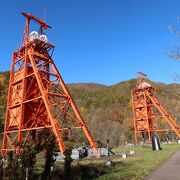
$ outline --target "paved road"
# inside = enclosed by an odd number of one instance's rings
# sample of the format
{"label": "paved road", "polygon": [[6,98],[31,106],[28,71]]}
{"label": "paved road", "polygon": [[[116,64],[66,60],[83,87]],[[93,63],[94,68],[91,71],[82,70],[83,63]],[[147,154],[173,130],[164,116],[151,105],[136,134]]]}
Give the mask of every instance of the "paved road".
{"label": "paved road", "polygon": [[149,175],[144,179],[147,180],[180,180],[180,150],[178,151],[168,160],[161,166],[155,170]]}

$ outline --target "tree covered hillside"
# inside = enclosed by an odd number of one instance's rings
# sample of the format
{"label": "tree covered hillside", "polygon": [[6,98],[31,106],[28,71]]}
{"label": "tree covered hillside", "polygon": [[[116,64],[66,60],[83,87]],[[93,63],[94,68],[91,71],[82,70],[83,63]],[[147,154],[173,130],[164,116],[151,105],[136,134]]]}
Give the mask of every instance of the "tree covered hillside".
{"label": "tree covered hillside", "polygon": [[[98,141],[105,142],[109,138],[113,146],[121,144],[125,141],[134,142],[134,136],[132,116],[131,97],[131,89],[135,88],[136,83],[136,79],[132,79],[128,81],[121,82],[112,86],[106,86],[92,83],[88,83],[68,84],[68,87],[76,103],[94,138]],[[160,101],[170,114],[172,114],[176,120],[180,125],[180,84],[174,84],[166,85],[166,84],[150,82],[156,89],[156,95]],[[4,126],[5,115],[5,111],[7,95],[9,78],[9,72],[0,72],[0,109],[1,133],[3,124]]]}

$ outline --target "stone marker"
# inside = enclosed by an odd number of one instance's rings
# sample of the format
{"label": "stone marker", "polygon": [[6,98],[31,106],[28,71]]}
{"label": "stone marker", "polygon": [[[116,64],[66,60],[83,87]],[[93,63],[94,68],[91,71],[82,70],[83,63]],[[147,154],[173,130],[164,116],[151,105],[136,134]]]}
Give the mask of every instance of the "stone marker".
{"label": "stone marker", "polygon": [[127,156],[124,152],[122,155],[123,160],[124,159],[128,158],[127,157]]}
{"label": "stone marker", "polygon": [[108,167],[111,167],[112,165],[112,161],[108,160],[105,165]]}
{"label": "stone marker", "polygon": [[130,153],[131,156],[135,154],[135,151],[133,150],[131,150]]}

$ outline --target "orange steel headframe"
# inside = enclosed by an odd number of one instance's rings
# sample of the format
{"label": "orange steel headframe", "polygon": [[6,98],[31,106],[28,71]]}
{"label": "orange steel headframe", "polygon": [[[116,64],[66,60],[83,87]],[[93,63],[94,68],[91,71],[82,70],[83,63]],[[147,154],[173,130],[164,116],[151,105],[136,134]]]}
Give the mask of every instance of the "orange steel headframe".
{"label": "orange steel headframe", "polygon": [[[45,34],[45,30],[52,27],[40,19],[28,13],[21,13],[26,19],[26,23],[22,43],[18,51],[13,53],[12,60],[12,64],[10,74],[9,90],[7,103],[6,116],[2,149],[2,154],[6,155],[8,151],[13,151],[20,152],[26,143],[36,132],[45,128],[51,129],[54,133],[61,153],[64,154],[66,148],[63,133],[67,131],[73,131],[77,129],[82,129],[92,148],[97,150],[97,146],[75,104],[59,72],[52,59],[52,54],[54,50],[54,46],[39,38],[40,36]],[[33,21],[39,25],[39,33],[36,32],[36,37],[30,37],[30,22]]]}
{"label": "orange steel headframe", "polygon": [[[150,84],[146,82],[146,75],[140,72],[138,72],[139,78],[138,77],[137,82],[136,89],[131,90],[132,100],[133,117],[134,123],[135,139],[135,143],[138,144],[140,139],[144,141],[146,136],[149,143],[151,143],[151,133],[153,132],[155,133],[160,132],[167,131],[171,130],[175,132],[179,139],[180,137],[180,130],[179,126],[178,126],[170,115],[161,104],[155,96],[154,93],[154,89]],[[170,128],[160,127],[158,126],[160,121],[162,120],[164,119],[169,127]]]}

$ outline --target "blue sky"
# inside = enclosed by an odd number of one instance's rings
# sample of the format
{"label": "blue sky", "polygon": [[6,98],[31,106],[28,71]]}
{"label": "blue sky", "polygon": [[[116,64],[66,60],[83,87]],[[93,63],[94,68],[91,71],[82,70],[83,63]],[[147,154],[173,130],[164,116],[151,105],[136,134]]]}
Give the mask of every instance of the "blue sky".
{"label": "blue sky", "polygon": [[110,85],[136,77],[136,72],[141,71],[148,75],[150,79],[157,82],[174,83],[173,77],[175,73],[179,73],[180,67],[180,63],[167,57],[167,52],[171,45],[179,43],[178,36],[168,31],[168,26],[171,22],[178,26],[177,17],[180,16],[180,1],[176,0],[50,0],[0,0],[0,71],[9,70],[11,63],[11,56],[13,51],[17,49],[21,41],[25,19],[19,12],[28,12],[40,18],[44,18],[44,6],[46,10],[46,21],[52,25],[52,29],[48,30],[47,34],[49,41],[56,45],[55,52],[53,58],[66,83],[88,82],[92,82]]}

